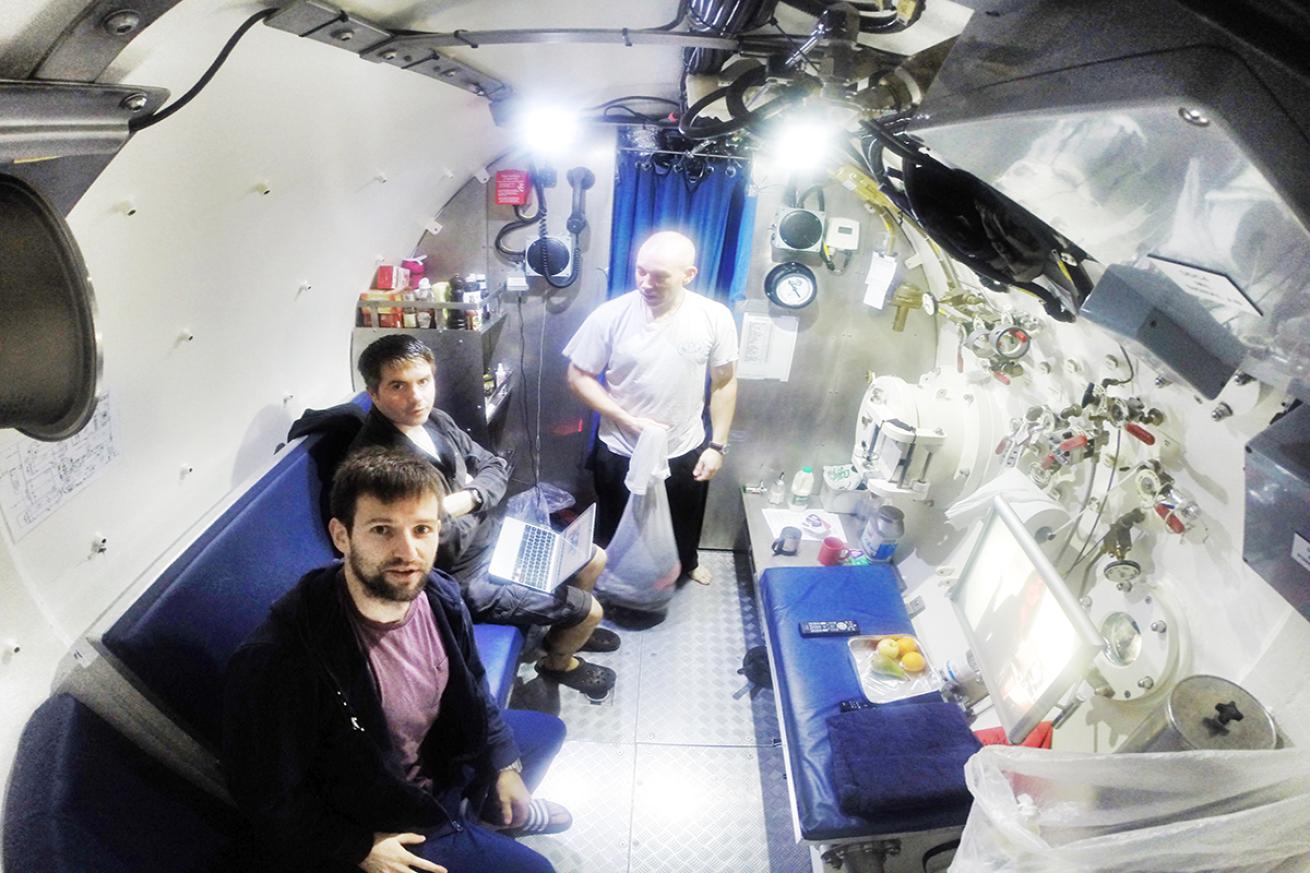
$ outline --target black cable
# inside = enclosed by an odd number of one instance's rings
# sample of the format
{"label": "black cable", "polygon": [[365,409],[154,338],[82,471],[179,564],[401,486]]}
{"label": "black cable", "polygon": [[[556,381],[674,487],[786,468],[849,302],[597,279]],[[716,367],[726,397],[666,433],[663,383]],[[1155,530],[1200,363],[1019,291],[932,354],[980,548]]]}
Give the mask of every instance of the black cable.
{"label": "black cable", "polygon": [[679,101],[663,97],[647,95],[629,95],[608,100],[587,108],[585,111],[592,111],[601,110],[609,107],[636,101],[657,102],[679,107],[682,105]]}
{"label": "black cable", "polygon": [[787,41],[792,46],[794,55],[799,57],[804,61],[809,64],[816,74],[822,76],[822,72],[815,62],[806,55],[802,50],[802,46],[796,43],[793,37],[786,33],[777,22],[776,17],[767,22],[776,29]]}
{"label": "black cable", "polygon": [[805,190],[799,197],[796,204],[803,209],[811,194],[816,194],[818,202],[818,211],[822,212],[826,212],[826,202],[822,184],[816,184]]}
{"label": "black cable", "polygon": [[687,15],[690,0],[681,0],[677,11],[674,18],[665,24],[650,28],[649,29],[655,31],[670,31],[680,25]]}
{"label": "black cable", "polygon": [[617,104],[605,108],[601,115],[603,117],[608,117],[611,112],[615,110],[622,110],[632,117],[644,123],[655,123],[664,120],[664,116],[655,116],[642,113],[628,106],[621,104]]}
{"label": "black cable", "polygon": [[1129,373],[1127,377],[1123,379],[1117,380],[1106,379],[1102,381],[1102,386],[1106,387],[1122,385],[1132,382],[1135,377],[1135,372],[1131,358],[1122,343],[1117,343],[1129,368]]}
{"label": "black cable", "polygon": [[129,121],[129,132],[137,132],[164,120],[179,110],[192,100],[206,86],[226,60],[239,41],[255,24],[276,14],[279,10],[275,7],[259,11],[251,16],[237,29],[224,46],[215,60],[196,83],[183,95],[167,107],[157,111],[153,114]]}
{"label": "black cable", "polygon": [[526,357],[526,342],[525,321],[523,311],[523,294],[519,292],[516,302],[519,324],[520,349],[519,360],[520,365],[519,376],[521,388],[520,396],[524,422],[524,430],[527,437],[529,458],[533,470],[534,484],[539,483],[539,474],[536,447],[533,442],[533,431],[527,394]]}

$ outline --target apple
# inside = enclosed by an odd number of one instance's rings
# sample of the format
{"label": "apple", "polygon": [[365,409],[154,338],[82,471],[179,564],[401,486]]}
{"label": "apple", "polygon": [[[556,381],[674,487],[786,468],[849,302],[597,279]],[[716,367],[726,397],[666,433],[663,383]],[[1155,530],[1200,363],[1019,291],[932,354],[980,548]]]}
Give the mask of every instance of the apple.
{"label": "apple", "polygon": [[889,637],[879,641],[877,645],[877,652],[881,655],[890,659],[895,660],[899,659],[901,653],[899,643],[894,639]]}

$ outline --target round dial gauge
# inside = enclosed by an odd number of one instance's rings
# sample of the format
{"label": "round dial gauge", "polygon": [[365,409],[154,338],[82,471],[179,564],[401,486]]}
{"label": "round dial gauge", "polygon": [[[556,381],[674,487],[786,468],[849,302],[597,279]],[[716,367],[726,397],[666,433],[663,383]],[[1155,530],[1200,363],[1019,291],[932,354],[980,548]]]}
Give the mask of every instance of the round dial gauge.
{"label": "round dial gauge", "polygon": [[806,266],[797,262],[790,262],[776,265],[765,278],[765,294],[775,304],[786,308],[799,309],[809,305],[817,296],[817,280],[813,272]]}
{"label": "round dial gauge", "polygon": [[1117,560],[1107,565],[1103,572],[1105,577],[1111,582],[1130,582],[1135,580],[1142,572],[1140,565],[1136,562],[1131,560]]}
{"label": "round dial gauge", "polygon": [[925,292],[922,296],[921,301],[922,310],[929,316],[934,316],[938,310],[938,300],[930,293]]}

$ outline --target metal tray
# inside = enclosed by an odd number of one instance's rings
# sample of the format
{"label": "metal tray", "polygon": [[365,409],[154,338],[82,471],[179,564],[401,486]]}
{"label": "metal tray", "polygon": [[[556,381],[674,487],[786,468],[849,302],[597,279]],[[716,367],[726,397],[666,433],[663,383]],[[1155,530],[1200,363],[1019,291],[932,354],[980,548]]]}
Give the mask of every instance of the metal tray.
{"label": "metal tray", "polygon": [[[848,647],[852,663],[865,697],[872,703],[886,703],[936,691],[941,687],[941,681],[930,657],[918,637],[912,634],[875,634],[849,637]],[[889,637],[898,639],[907,637],[914,639],[927,665],[917,674],[911,673],[904,679],[875,671],[871,666],[872,658],[879,641]]]}

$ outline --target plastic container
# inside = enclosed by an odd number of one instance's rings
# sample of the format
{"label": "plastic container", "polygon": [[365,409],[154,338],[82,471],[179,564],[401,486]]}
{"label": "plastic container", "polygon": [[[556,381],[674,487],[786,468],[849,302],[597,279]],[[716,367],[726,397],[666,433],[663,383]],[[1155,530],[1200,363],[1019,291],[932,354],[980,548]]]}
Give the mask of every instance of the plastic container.
{"label": "plastic container", "polygon": [[[874,703],[887,703],[936,691],[941,687],[941,680],[916,636],[908,634],[851,636],[847,642],[851,660],[866,699]],[[905,670],[897,661],[900,672],[895,675],[877,667],[878,660],[877,649],[879,642],[888,638],[898,640],[907,639],[914,642],[913,648],[922,658],[922,665],[918,671]]]}
{"label": "plastic container", "polygon": [[873,561],[890,562],[897,546],[905,532],[903,512],[892,505],[882,505],[866,522],[860,538],[861,546],[867,556]]}
{"label": "plastic container", "polygon": [[777,479],[769,488],[767,494],[767,500],[770,505],[782,505],[786,496],[786,485],[784,473],[780,473]]}
{"label": "plastic container", "polygon": [[794,475],[791,487],[791,503],[794,508],[807,508],[813,490],[814,482],[812,467],[805,466]]}

